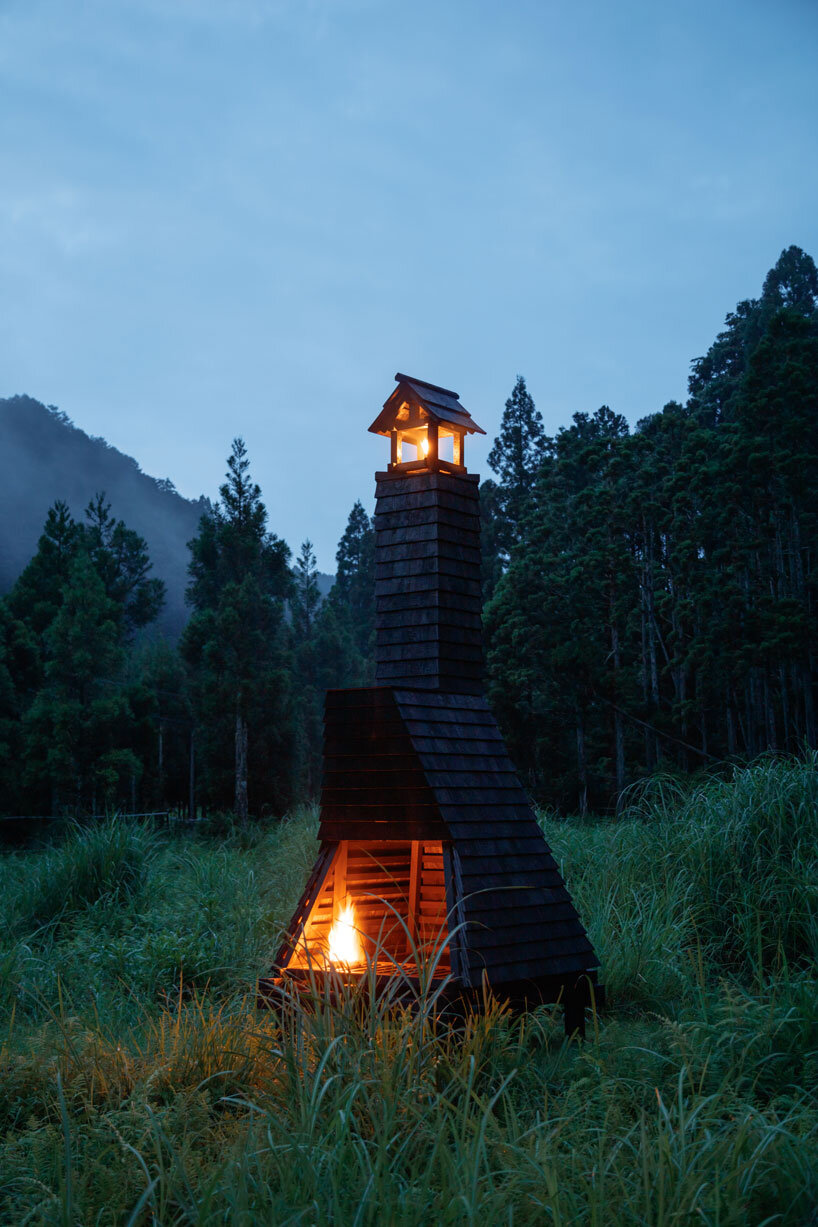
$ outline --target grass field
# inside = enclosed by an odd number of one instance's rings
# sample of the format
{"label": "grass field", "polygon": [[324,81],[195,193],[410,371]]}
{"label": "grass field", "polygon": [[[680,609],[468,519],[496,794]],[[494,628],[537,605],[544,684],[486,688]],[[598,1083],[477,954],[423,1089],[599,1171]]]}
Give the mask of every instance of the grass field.
{"label": "grass field", "polygon": [[424,1011],[399,1014],[366,1009],[352,996],[339,1007],[296,1016],[287,1027],[253,1010],[253,987],[297,898],[314,857],[316,816],[308,810],[262,832],[168,836],[120,822],[79,831],[49,849],[0,857],[0,1221],[5,1224],[555,1224],[805,1224],[818,1222],[818,764],[765,761],[686,790],[663,779],[642,788],[618,821],[544,823],[547,834],[603,963],[610,1008],[592,1024],[584,1045],[565,1045],[558,1010],[547,1008],[513,1019],[497,1007],[453,1033]]}

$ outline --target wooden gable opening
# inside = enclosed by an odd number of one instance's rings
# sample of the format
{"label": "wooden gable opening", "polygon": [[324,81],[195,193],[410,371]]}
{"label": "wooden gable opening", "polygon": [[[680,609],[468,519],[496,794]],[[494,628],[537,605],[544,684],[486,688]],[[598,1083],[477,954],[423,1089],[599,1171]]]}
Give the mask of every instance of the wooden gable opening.
{"label": "wooden gable opening", "polygon": [[[387,975],[399,970],[412,979],[425,971],[440,979],[450,973],[443,845],[440,841],[346,841],[323,845],[318,862],[320,879],[312,883],[312,898],[304,897],[300,917],[277,959],[279,969],[290,974],[340,971],[346,974],[363,974],[373,967],[378,975]],[[341,929],[340,940],[333,940],[333,928],[348,910],[352,934]]]}
{"label": "wooden gable opening", "polygon": [[370,431],[390,438],[390,460],[388,471],[392,473],[432,472],[465,473],[464,449],[466,436],[470,434],[485,434],[462,405],[456,392],[398,372],[395,377],[398,385],[384,404],[382,411],[370,427]]}

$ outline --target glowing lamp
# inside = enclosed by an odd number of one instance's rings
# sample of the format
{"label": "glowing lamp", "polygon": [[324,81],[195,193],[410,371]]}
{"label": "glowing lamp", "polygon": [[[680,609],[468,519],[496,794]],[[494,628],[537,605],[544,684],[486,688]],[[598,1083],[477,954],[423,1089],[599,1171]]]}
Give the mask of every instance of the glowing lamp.
{"label": "glowing lamp", "polygon": [[373,433],[388,437],[391,445],[389,472],[437,471],[465,473],[464,450],[465,435],[473,433],[485,434],[460,403],[457,393],[430,383],[399,373],[395,376],[397,387],[384,405],[381,413],[368,430]]}

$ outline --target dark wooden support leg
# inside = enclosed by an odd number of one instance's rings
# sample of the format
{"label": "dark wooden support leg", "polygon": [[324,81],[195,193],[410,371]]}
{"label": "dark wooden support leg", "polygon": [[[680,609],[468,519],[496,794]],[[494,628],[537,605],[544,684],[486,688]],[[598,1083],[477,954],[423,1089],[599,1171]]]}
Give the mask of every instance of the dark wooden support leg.
{"label": "dark wooden support leg", "polygon": [[586,998],[580,989],[569,989],[566,995],[564,1010],[564,1025],[566,1038],[585,1039],[585,1006]]}

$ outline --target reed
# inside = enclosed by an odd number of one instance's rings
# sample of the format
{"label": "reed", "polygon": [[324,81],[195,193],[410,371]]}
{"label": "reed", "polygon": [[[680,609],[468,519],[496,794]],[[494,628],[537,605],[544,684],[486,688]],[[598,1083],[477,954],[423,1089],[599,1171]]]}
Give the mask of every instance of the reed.
{"label": "reed", "polygon": [[291,995],[280,1015],[254,1012],[251,988],[294,904],[314,854],[314,810],[248,839],[241,835],[160,839],[137,830],[130,833],[143,854],[135,877],[113,869],[107,887],[76,890],[70,910],[31,908],[48,856],[81,861],[86,847],[71,839],[53,852],[27,853],[0,861],[0,889],[10,901],[0,953],[0,1221],[20,1223],[538,1224],[805,1224],[818,1200],[818,985],[815,936],[815,763],[765,761],[681,791],[644,791],[617,821],[544,823],[605,966],[611,1009],[591,1023],[586,1044],[565,1044],[557,1010],[544,1007],[517,1017],[492,1000],[485,1011],[460,1019],[441,1017],[431,975],[407,1003],[408,982],[374,1004],[365,986],[337,975],[331,991]]}

